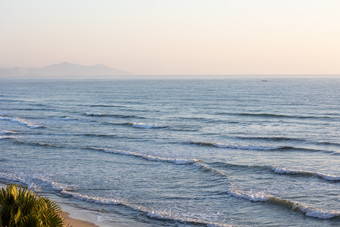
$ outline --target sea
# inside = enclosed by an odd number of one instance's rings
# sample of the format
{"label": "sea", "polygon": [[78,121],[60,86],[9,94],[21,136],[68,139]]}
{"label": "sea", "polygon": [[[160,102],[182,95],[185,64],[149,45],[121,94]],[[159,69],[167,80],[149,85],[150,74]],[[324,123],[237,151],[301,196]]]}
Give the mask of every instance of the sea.
{"label": "sea", "polygon": [[60,203],[90,217],[100,226],[308,226],[340,226],[340,77],[320,77],[295,76],[183,77],[162,77],[95,79],[74,80],[70,79],[0,79],[0,182],[19,184],[56,200]]}

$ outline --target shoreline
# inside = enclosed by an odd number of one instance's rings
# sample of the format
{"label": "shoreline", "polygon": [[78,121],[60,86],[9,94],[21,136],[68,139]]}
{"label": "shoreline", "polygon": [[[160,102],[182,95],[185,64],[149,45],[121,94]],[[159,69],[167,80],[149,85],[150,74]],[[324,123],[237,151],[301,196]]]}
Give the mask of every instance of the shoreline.
{"label": "shoreline", "polygon": [[[65,220],[65,226],[76,227],[99,227],[99,226],[93,223],[86,220],[84,220],[76,218],[71,217],[72,214],[69,213],[65,211],[64,210],[63,206],[58,202],[56,203],[63,208],[63,213],[62,215]],[[3,188],[4,188],[8,185],[0,182],[0,189]],[[56,202],[56,201],[52,199],[52,200]]]}

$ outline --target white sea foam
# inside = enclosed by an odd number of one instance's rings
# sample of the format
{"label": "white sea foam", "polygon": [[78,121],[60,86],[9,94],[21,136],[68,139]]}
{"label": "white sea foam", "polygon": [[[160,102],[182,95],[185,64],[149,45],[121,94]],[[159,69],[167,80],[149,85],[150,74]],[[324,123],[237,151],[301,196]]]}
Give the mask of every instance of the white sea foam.
{"label": "white sea foam", "polygon": [[129,151],[112,149],[98,148],[94,147],[90,147],[90,149],[95,150],[96,150],[108,153],[112,153],[121,155],[132,156],[142,158],[151,161],[153,161],[168,162],[180,165],[184,165],[191,164],[198,162],[200,160],[195,160],[179,159],[163,158],[165,157],[154,156],[146,154],[138,153]]}
{"label": "white sea foam", "polygon": [[255,202],[259,202],[268,201],[270,198],[270,196],[263,193],[247,193],[239,190],[233,189],[229,190],[227,190],[227,194],[231,195],[231,196],[248,200]]}
{"label": "white sea foam", "polygon": [[156,128],[164,128],[164,126],[162,126],[154,124],[137,123],[132,123],[132,127],[139,128],[147,129]]}
{"label": "white sea foam", "polygon": [[15,117],[14,118],[6,117],[1,117],[0,115],[0,120],[5,120],[13,122],[18,123],[27,127],[32,128],[42,128],[45,126],[38,125],[28,121],[27,120]]}
{"label": "white sea foam", "polygon": [[305,176],[314,176],[330,181],[340,181],[340,177],[328,174],[317,172],[306,171],[300,170],[292,170],[284,168],[277,167],[273,167],[272,169],[275,173],[282,174],[300,175]]}

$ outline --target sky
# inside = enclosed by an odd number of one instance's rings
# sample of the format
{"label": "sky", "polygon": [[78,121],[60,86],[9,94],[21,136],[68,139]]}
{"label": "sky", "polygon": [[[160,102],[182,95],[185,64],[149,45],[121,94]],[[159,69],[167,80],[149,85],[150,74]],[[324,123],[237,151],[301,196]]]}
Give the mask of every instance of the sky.
{"label": "sky", "polygon": [[41,67],[66,61],[77,64],[88,65],[101,64],[142,75],[224,75],[247,74],[340,74],[340,0],[334,0],[56,0],[0,0],[0,67]]}

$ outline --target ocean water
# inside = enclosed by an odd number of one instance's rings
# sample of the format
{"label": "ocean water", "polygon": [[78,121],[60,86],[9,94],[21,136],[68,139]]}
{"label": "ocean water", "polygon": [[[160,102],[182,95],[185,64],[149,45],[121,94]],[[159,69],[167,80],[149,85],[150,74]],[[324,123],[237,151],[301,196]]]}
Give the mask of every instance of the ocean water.
{"label": "ocean water", "polygon": [[340,226],[340,78],[260,78],[254,77],[240,78],[223,77],[212,79],[147,79],[77,80],[0,80],[0,181],[4,183],[19,183],[45,195],[53,196],[69,206],[91,211],[101,226],[111,226],[119,220],[129,226]]}

